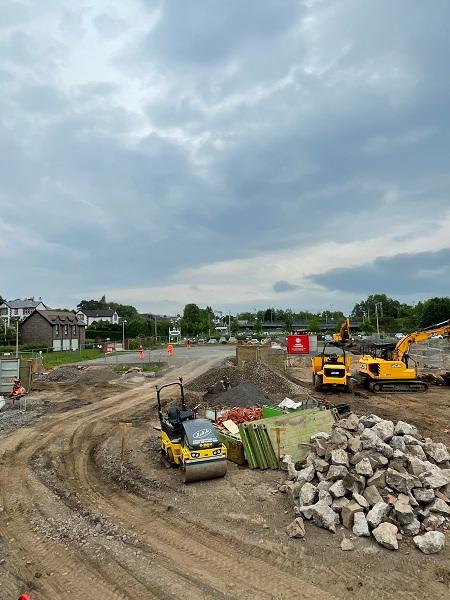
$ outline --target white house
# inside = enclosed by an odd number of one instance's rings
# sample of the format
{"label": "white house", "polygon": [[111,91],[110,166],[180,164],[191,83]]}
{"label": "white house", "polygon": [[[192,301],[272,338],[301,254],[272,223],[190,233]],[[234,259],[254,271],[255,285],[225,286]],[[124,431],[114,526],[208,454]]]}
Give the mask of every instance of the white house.
{"label": "white house", "polygon": [[88,326],[103,320],[112,324],[119,324],[120,318],[118,314],[115,310],[111,309],[101,309],[97,310],[79,310],[75,315],[84,322]]}
{"label": "white house", "polygon": [[12,321],[22,320],[31,314],[35,310],[47,310],[49,307],[45,305],[40,297],[37,301],[33,297],[22,300],[18,299],[7,301],[0,305],[0,317],[3,326],[9,327]]}

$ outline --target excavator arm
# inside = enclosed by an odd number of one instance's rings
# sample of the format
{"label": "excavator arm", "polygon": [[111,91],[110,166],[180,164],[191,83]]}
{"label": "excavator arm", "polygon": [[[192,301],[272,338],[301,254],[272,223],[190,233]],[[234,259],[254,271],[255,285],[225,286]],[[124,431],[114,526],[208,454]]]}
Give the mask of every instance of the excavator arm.
{"label": "excavator arm", "polygon": [[403,361],[409,350],[409,347],[414,343],[424,341],[435,335],[446,335],[450,334],[450,319],[443,322],[432,326],[426,329],[412,333],[399,340],[393,352],[393,360]]}

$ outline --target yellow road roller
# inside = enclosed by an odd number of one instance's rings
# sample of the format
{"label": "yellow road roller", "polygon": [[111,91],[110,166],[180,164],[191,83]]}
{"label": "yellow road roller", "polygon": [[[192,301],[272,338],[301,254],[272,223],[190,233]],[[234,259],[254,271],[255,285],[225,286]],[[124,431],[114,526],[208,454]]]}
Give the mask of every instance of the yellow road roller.
{"label": "yellow road roller", "polygon": [[[188,483],[198,481],[221,477],[225,476],[227,469],[227,451],[225,445],[221,443],[219,436],[213,424],[209,420],[197,417],[195,410],[190,410],[186,408],[182,377],[178,381],[160,386],[156,386],[158,410],[161,429],[161,450],[163,455],[172,467],[179,466],[182,471],[184,483]],[[165,389],[179,387],[181,408],[172,407],[167,410],[167,415],[163,414],[161,402],[161,392]]]}

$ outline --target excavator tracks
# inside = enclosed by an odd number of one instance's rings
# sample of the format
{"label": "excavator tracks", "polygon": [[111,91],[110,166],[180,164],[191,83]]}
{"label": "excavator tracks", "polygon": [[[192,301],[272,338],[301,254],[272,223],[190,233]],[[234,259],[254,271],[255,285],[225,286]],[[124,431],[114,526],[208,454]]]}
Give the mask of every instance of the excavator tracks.
{"label": "excavator tracks", "polygon": [[428,389],[428,384],[419,380],[391,380],[387,381],[377,381],[369,384],[369,390],[375,393],[412,393],[410,392],[419,393],[426,392]]}

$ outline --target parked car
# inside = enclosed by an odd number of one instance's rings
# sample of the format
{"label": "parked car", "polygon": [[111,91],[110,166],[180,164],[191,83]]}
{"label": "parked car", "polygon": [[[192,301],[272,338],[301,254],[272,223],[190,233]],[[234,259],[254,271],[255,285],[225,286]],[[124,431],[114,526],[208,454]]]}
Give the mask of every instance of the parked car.
{"label": "parked car", "polygon": [[400,333],[396,333],[394,337],[397,339],[401,339],[406,336],[404,335],[406,334]]}

